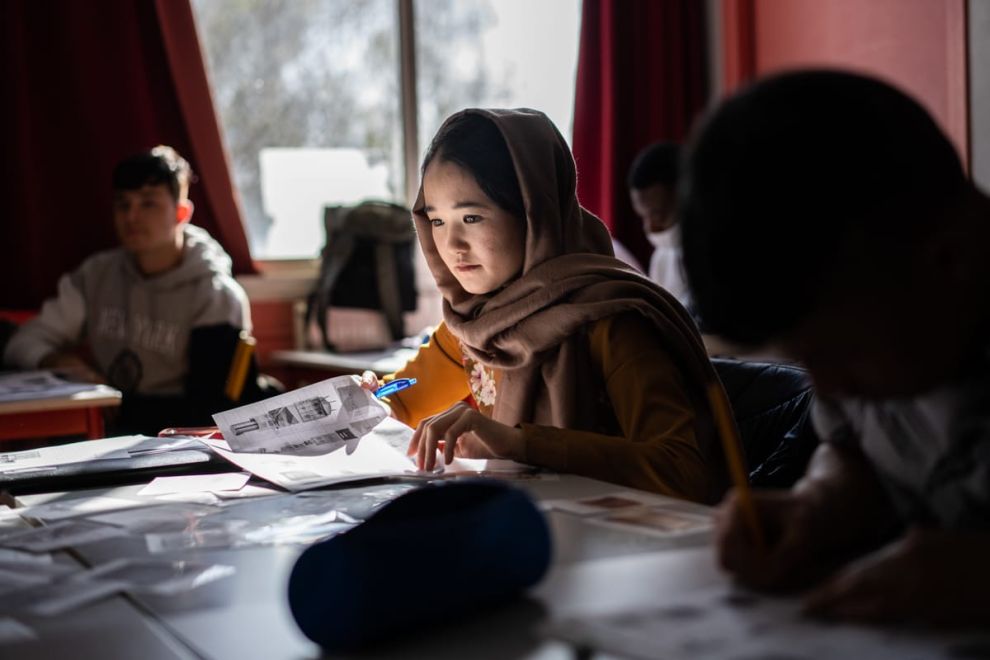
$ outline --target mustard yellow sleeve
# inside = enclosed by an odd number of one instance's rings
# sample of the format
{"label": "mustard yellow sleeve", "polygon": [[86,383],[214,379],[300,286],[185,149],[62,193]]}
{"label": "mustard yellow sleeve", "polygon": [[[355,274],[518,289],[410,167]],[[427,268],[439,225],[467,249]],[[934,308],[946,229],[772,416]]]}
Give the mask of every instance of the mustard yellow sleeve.
{"label": "mustard yellow sleeve", "polygon": [[468,382],[460,360],[461,352],[459,342],[450,332],[445,324],[441,323],[429,340],[402,369],[385,377],[386,382],[396,378],[417,378],[417,384],[386,399],[397,419],[415,428],[422,419],[441,412],[470,394]]}
{"label": "mustard yellow sleeve", "polygon": [[622,433],[622,437],[527,424],[521,425],[525,439],[526,462],[558,471],[572,473],[704,503],[709,497],[712,476],[695,438],[695,412],[684,389],[683,378],[650,323],[637,315],[625,314],[597,322],[590,333],[591,358],[602,375],[610,402]]}

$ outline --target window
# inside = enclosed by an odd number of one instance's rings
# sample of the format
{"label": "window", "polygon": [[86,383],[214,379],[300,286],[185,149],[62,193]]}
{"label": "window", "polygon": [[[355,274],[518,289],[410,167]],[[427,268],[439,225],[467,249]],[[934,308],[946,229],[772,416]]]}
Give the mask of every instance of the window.
{"label": "window", "polygon": [[258,259],[310,258],[316,256],[323,244],[322,211],[323,205],[352,203],[366,197],[398,198],[402,189],[401,146],[398,87],[397,24],[394,0],[315,1],[311,0],[193,0],[199,35],[204,46],[214,97],[241,202],[251,253]]}
{"label": "window", "polygon": [[[406,203],[403,128],[401,107],[399,3],[394,0],[196,0],[192,2],[253,256],[258,260],[305,259],[317,256],[324,242],[322,211],[325,205],[354,203],[370,196]],[[545,111],[569,139],[579,34],[580,0],[414,0],[417,81],[418,160],[442,120],[453,111],[470,106],[532,107]]]}
{"label": "window", "polygon": [[443,120],[453,112],[466,107],[528,107],[546,112],[570,144],[579,38],[580,0],[416,0],[417,85],[419,121],[419,144],[423,153]]}

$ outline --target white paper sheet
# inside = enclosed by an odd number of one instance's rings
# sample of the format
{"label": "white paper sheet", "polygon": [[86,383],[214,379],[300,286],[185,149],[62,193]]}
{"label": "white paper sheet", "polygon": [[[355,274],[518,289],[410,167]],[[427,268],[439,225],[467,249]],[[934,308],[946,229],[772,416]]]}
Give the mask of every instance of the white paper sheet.
{"label": "white paper sheet", "polygon": [[0,453],[0,473],[9,474],[40,472],[53,466],[102,459],[127,458],[145,452],[151,448],[159,446],[166,442],[158,438],[140,435],[130,435],[78,442],[68,444],[14,452]]}
{"label": "white paper sheet", "polygon": [[84,497],[75,496],[65,499],[58,499],[40,504],[17,509],[22,517],[36,519],[49,522],[70,518],[84,516],[125,509],[144,507],[149,506],[149,502],[133,499],[109,496],[96,496]]}
{"label": "white paper sheet", "polygon": [[346,446],[352,447],[388,415],[388,409],[369,392],[361,387],[357,378],[352,376],[342,376],[323,381],[259,402],[219,413],[213,416],[231,450],[238,453],[275,454],[306,456],[325,454]]}
{"label": "white paper sheet", "polygon": [[655,607],[602,616],[576,617],[552,624],[549,631],[582,647],[634,658],[661,658],[695,660],[777,658],[792,660],[811,660],[821,658],[869,658],[873,660],[907,660],[954,657],[984,657],[953,654],[952,649],[976,642],[959,635],[924,635],[908,629],[872,627],[819,622],[800,615],[800,600],[795,598],[773,598],[736,590],[729,586],[719,586],[683,593],[657,593]]}
{"label": "white paper sheet", "polygon": [[584,517],[589,524],[666,538],[691,536],[710,533],[714,525],[711,514],[688,510],[684,502],[664,496],[627,490],[589,497],[570,499],[547,500],[540,503],[541,508],[550,511],[561,511]]}
{"label": "white paper sheet", "polygon": [[51,555],[45,554],[37,554],[6,548],[0,548],[0,565],[20,565],[26,567],[45,565],[50,565],[53,561]]}
{"label": "white paper sheet", "polygon": [[0,375],[0,402],[4,402],[35,399],[66,396],[93,389],[94,385],[90,383],[71,382],[57,376],[53,372],[44,370],[8,373]]}
{"label": "white paper sheet", "polygon": [[64,580],[56,583],[43,585],[15,594],[13,602],[16,611],[26,610],[38,616],[58,616],[122,591],[126,585],[122,583],[105,581],[84,581]]}
{"label": "white paper sheet", "polygon": [[[205,441],[219,454],[236,465],[267,481],[291,491],[296,491],[369,478],[416,474],[416,467],[409,458],[389,445],[376,434],[377,429],[361,439],[355,448],[343,447],[322,455],[308,456],[277,454],[233,452],[225,449],[220,441]],[[402,426],[400,422],[386,420],[383,424]],[[403,426],[407,434],[411,438],[412,430]]]}
{"label": "white paper sheet", "polygon": [[50,582],[48,575],[31,572],[11,570],[6,570],[0,567],[0,596],[15,591],[28,587],[44,584]]}
{"label": "white paper sheet", "polygon": [[0,536],[0,545],[32,552],[47,552],[57,549],[85,544],[126,534],[118,528],[85,520],[63,520],[44,527],[34,528]]}
{"label": "white paper sheet", "polygon": [[197,561],[147,558],[121,558],[93,568],[72,578],[77,581],[111,582],[121,584],[125,591],[165,596],[174,595],[191,590],[208,583],[235,574],[235,567],[227,565],[202,563]]}
{"label": "white paper sheet", "polygon": [[221,512],[222,508],[193,503],[166,503],[162,502],[146,508],[123,510],[91,516],[88,520],[100,523],[135,534],[166,531],[194,531],[202,527],[202,519],[213,513]]}
{"label": "white paper sheet", "polygon": [[178,476],[168,477],[157,477],[137,493],[141,496],[155,496],[169,494],[177,494],[198,493],[220,491],[236,491],[244,487],[250,477],[250,473],[220,473],[216,474]]}
{"label": "white paper sheet", "polygon": [[455,457],[450,464],[443,465],[443,455],[438,453],[438,463],[443,466],[443,474],[454,475],[478,474],[484,476],[504,476],[509,477],[534,470],[533,466],[528,465],[505,459],[476,459]]}
{"label": "white paper sheet", "polygon": [[567,499],[547,500],[541,502],[541,508],[548,510],[558,510],[582,516],[597,516],[647,506],[658,506],[674,502],[671,498],[635,491],[625,490],[589,497]]}

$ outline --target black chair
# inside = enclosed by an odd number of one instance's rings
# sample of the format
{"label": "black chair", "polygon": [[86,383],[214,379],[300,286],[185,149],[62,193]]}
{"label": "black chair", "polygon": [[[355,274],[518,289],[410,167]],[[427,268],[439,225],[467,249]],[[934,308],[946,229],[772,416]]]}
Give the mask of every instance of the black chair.
{"label": "black chair", "polygon": [[787,488],[802,476],[818,442],[809,419],[810,407],[815,395],[807,371],[799,367],[783,363],[761,362],[724,358],[713,358],[712,362],[727,392],[740,433],[752,485],[769,488]]}
{"label": "black chair", "polygon": [[273,377],[260,373],[256,357],[252,353],[241,391],[236,401],[227,397],[226,388],[237,347],[241,340],[240,330],[229,325],[195,327],[191,332],[188,350],[190,369],[187,375],[184,394],[173,396],[154,396],[126,392],[116,416],[107,422],[108,432],[115,435],[138,433],[155,435],[165,427],[189,427],[212,426],[214,413],[268,398],[286,391],[286,387]]}

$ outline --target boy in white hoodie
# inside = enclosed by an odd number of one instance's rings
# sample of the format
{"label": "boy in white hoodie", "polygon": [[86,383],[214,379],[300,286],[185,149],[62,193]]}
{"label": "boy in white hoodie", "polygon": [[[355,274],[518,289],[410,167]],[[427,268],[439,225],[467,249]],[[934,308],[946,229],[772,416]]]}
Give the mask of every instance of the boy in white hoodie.
{"label": "boy in white hoodie", "polygon": [[187,195],[192,172],[187,162],[170,147],[162,146],[125,159],[113,171],[113,218],[121,246],[89,257],[78,269],[60,278],[56,297],[45,302],[39,315],[19,329],[9,342],[3,358],[7,364],[21,369],[52,368],[89,380],[108,383],[124,392],[124,402],[114,432],[155,432],[163,426],[209,423],[209,414],[224,407],[223,390],[227,367],[240,330],[250,330],[250,311],[245,293],[231,275],[231,259],[204,229],[189,225],[194,209]]}
{"label": "boy in white hoodie", "polygon": [[633,209],[642,220],[647,237],[654,247],[647,273],[650,278],[672,294],[685,306],[689,306],[690,294],[682,272],[679,230],[674,212],[678,162],[680,151],[679,145],[669,142],[659,142],[646,147],[638,154],[630,168],[627,181]]}

